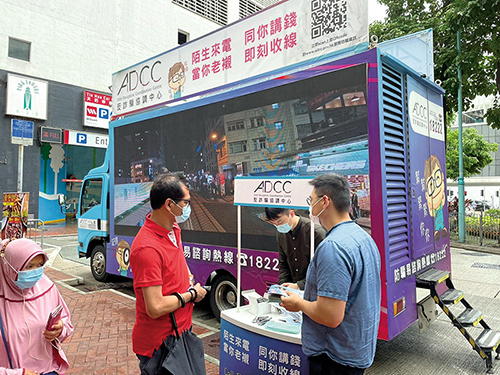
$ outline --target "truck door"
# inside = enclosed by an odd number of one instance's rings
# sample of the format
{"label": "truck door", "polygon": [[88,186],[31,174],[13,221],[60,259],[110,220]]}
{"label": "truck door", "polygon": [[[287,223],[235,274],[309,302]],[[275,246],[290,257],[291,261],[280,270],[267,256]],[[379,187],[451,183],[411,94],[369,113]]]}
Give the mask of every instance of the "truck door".
{"label": "truck door", "polygon": [[93,238],[102,238],[107,236],[107,198],[106,193],[103,189],[103,177],[93,177],[85,179],[81,190],[79,206],[77,215],[78,223],[78,241],[83,244],[83,249],[89,252],[88,246]]}

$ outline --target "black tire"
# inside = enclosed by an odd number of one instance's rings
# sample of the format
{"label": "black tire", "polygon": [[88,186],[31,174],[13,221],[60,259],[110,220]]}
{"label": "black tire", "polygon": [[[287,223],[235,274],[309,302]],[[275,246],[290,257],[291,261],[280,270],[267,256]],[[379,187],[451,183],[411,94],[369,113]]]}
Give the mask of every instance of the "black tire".
{"label": "black tire", "polygon": [[232,275],[224,274],[216,276],[216,277],[211,284],[211,289],[209,294],[210,306],[213,313],[219,322],[220,320],[220,313],[221,311],[236,307],[237,285],[236,279]]}
{"label": "black tire", "polygon": [[93,248],[90,260],[90,266],[93,277],[98,281],[103,282],[108,279],[109,275],[106,271],[106,254],[105,249],[103,245],[97,245]]}

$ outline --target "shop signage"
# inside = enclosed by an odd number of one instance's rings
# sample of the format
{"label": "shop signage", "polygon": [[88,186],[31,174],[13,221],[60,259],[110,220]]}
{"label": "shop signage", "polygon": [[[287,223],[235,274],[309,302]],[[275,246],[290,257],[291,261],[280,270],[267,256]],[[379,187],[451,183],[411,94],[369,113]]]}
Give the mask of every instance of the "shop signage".
{"label": "shop signage", "polygon": [[1,227],[1,239],[21,238],[26,236],[27,231],[29,200],[29,193],[3,193],[3,203]]}
{"label": "shop signage", "polygon": [[47,118],[47,114],[48,82],[33,79],[12,74],[7,74],[6,114],[11,115],[46,120]]}
{"label": "shop signage", "polygon": [[[335,5],[325,5],[332,2],[291,0],[285,0],[278,5],[267,9],[205,36],[114,74],[112,87],[113,99],[113,115],[120,116],[147,108],[206,94],[210,91],[240,81],[242,86],[254,82],[249,77],[254,77],[308,60],[318,59],[326,54],[368,42],[368,11],[367,0],[334,1]],[[275,76],[281,76],[285,73],[281,71]]]}
{"label": "shop signage", "polygon": [[83,124],[84,126],[101,128],[105,129],[109,129],[109,121],[111,117],[111,95],[107,95],[93,92],[89,91],[84,91],[84,109]]}
{"label": "shop signage", "polygon": [[53,143],[62,143],[62,129],[47,127],[41,127],[40,136],[40,142]]}
{"label": "shop signage", "polygon": [[305,177],[272,177],[268,178],[256,177],[235,177],[235,188],[234,205],[250,206],[273,207],[296,208],[308,209],[306,201],[310,194],[313,188],[309,183],[315,176],[309,176]]}
{"label": "shop signage", "polygon": [[107,148],[109,139],[108,135],[103,134],[65,130],[64,135],[64,144],[71,145],[100,148]]}
{"label": "shop signage", "polygon": [[33,145],[34,121],[28,121],[16,119],[12,119],[11,124],[12,144],[16,144],[25,146],[29,146]]}

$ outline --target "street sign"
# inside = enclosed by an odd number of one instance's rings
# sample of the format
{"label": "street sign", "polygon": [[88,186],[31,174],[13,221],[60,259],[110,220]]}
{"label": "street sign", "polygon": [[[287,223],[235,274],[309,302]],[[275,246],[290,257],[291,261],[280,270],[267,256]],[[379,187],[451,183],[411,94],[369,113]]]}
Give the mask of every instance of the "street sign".
{"label": "street sign", "polygon": [[52,143],[62,143],[62,129],[47,127],[41,127],[40,136],[40,140],[41,142]]}
{"label": "street sign", "polygon": [[33,145],[34,129],[34,121],[28,121],[16,119],[11,119],[11,126],[12,144],[16,144],[25,146],[29,146]]}

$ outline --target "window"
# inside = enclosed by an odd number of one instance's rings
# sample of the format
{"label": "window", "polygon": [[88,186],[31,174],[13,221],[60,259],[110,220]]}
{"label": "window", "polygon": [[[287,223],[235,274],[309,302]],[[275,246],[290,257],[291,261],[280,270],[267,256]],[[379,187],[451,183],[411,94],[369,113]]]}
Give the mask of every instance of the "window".
{"label": "window", "polygon": [[9,57],[29,62],[30,60],[30,51],[31,43],[12,38],[9,37],[8,57]]}
{"label": "window", "polygon": [[283,126],[282,122],[275,122],[275,128],[279,130],[280,130],[284,127]]}
{"label": "window", "polygon": [[245,128],[243,120],[237,120],[239,121],[229,122],[227,124],[227,130],[230,131],[242,130]]}
{"label": "window", "polygon": [[281,143],[277,144],[278,151],[281,152],[285,151],[285,143]]}
{"label": "window", "polygon": [[178,31],[178,44],[181,45],[188,42],[189,40],[189,33],[179,30]]}
{"label": "window", "polygon": [[240,19],[251,15],[263,9],[263,7],[258,5],[253,2],[249,0],[240,0],[239,3],[239,13]]}
{"label": "window", "polygon": [[258,138],[253,140],[254,144],[254,150],[259,150],[266,149],[266,139],[264,138]]}
{"label": "window", "polygon": [[90,180],[86,180],[83,187],[82,191],[81,204],[80,202],[81,213],[79,214],[83,214],[88,211],[92,208],[101,204],[101,200],[102,180],[100,179],[92,179]]}
{"label": "window", "polygon": [[229,143],[229,153],[232,154],[240,153],[248,151],[247,150],[247,141],[245,140],[246,141],[235,142]]}
{"label": "window", "polygon": [[255,117],[250,119],[250,126],[251,128],[255,128],[264,126],[264,118],[262,117]]}
{"label": "window", "polygon": [[200,15],[221,25],[227,25],[228,20],[227,0],[202,0],[204,1],[196,0],[173,0],[173,3],[192,11]]}

